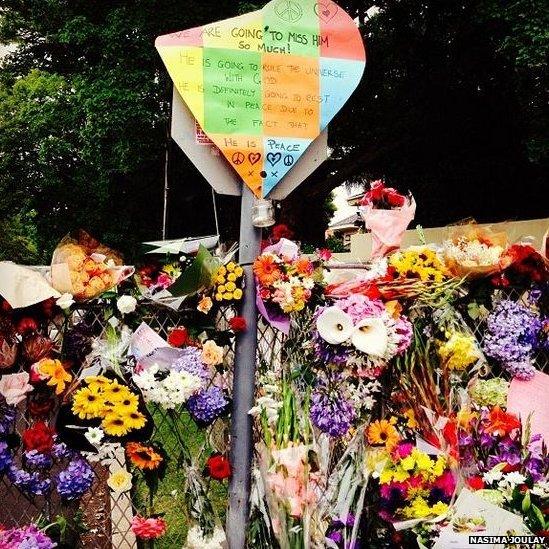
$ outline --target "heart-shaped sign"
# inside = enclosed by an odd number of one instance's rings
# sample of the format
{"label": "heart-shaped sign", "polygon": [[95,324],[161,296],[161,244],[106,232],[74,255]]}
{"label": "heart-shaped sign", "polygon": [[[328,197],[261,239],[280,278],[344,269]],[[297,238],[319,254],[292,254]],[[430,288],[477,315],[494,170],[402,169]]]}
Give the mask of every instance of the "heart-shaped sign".
{"label": "heart-shaped sign", "polygon": [[156,38],[156,46],[177,90],[205,133],[216,145],[256,196],[266,196],[296,163],[308,147],[346,102],[360,81],[365,66],[365,50],[358,28],[350,16],[330,0],[272,0],[261,10],[238,17]]}

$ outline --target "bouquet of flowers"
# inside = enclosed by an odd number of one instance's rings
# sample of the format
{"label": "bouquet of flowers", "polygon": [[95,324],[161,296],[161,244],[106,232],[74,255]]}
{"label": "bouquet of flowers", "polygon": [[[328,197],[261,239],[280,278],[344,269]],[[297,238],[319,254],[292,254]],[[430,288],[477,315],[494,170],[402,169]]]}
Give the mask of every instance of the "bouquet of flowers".
{"label": "bouquet of flowers", "polygon": [[282,238],[278,244],[267,247],[254,263],[253,270],[257,280],[258,292],[257,304],[260,311],[269,322],[285,332],[289,330],[288,314],[302,311],[311,298],[313,289],[320,275],[312,261],[304,256],[299,255],[297,244]]}
{"label": "bouquet of flowers", "polygon": [[489,229],[473,225],[454,227],[450,232],[449,238],[443,243],[445,261],[449,271],[456,277],[470,276],[477,277],[487,276],[499,270],[499,261],[508,244],[506,232],[494,233]]}
{"label": "bouquet of flowers", "polygon": [[67,236],[63,238],[54,251],[51,266],[51,278],[53,287],[62,293],[70,293],[78,300],[91,299],[100,295],[133,274],[134,268],[122,266],[122,260],[119,255],[101,244],[84,231],[80,230],[75,236]]}
{"label": "bouquet of flowers", "polygon": [[35,524],[31,524],[26,526],[20,527],[5,528],[0,525],[0,546],[4,549],[18,549],[25,548],[48,549],[53,549],[57,546],[48,535]]}
{"label": "bouquet of flowers", "polygon": [[370,189],[362,198],[360,211],[365,223],[366,228],[370,230],[372,235],[372,248],[371,257],[377,257],[386,255],[392,251],[399,248],[405,231],[415,215],[416,204],[412,196],[405,196],[398,193],[395,189],[385,186],[381,179],[371,183]]}

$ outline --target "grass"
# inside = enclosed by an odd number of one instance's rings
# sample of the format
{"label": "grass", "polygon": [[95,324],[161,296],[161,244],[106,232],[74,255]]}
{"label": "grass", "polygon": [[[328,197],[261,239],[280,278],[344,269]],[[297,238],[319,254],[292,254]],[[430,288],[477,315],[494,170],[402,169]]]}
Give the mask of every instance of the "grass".
{"label": "grass", "polygon": [[[181,445],[176,434],[176,427],[189,451],[193,465],[200,474],[203,470],[206,461],[213,451],[219,451],[223,444],[225,426],[221,419],[207,430],[199,428],[185,410],[176,415],[176,420],[171,419],[163,410],[157,408],[151,411],[156,425],[155,433],[152,440],[162,445],[169,456],[168,464],[165,476],[160,482],[154,501],[154,512],[163,514],[168,526],[167,533],[154,544],[155,549],[173,549],[182,547],[189,529],[195,521],[190,515],[187,506],[185,490],[186,465],[177,466]],[[207,495],[220,522],[224,525],[227,502],[227,482],[222,483],[214,480],[205,479]],[[145,510],[148,499],[148,489],[144,481],[138,483],[134,499],[137,508]],[[177,421],[175,427],[172,421]]]}

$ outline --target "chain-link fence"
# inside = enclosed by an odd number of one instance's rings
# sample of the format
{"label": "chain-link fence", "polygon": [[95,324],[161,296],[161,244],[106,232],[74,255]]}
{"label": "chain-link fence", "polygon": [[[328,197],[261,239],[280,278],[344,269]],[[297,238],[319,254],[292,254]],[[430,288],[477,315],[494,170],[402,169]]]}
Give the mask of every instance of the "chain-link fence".
{"label": "chain-link fence", "polygon": [[[0,484],[0,524],[7,526],[24,525],[39,519],[54,520],[57,515],[68,517],[70,524],[80,524],[83,531],[67,530],[66,539],[70,546],[98,549],[129,549],[138,547],[138,543],[130,528],[132,518],[147,505],[148,493],[143,479],[135,482],[131,492],[117,494],[108,489],[106,482],[110,468],[97,463],[94,467],[95,480],[91,489],[78,504],[66,505],[57,496],[28,498],[4,476]],[[149,405],[155,426],[151,441],[160,443],[170,457],[165,476],[161,482],[155,500],[155,508],[164,513],[168,528],[167,534],[155,543],[156,548],[176,548],[184,545],[189,524],[197,521],[197,517],[202,511],[192,499],[198,478],[204,479],[202,474],[207,458],[214,452],[226,453],[229,443],[229,421],[220,418],[207,428],[198,428],[183,405],[178,409],[167,411],[156,405]],[[287,338],[260,319],[258,327],[258,361],[266,371],[281,371]],[[166,339],[170,329],[185,324],[181,314],[162,307],[148,307],[142,319],[161,336]],[[227,504],[227,489],[224,483],[204,483],[199,484],[205,491],[203,501],[208,501],[220,524],[224,524]],[[76,323],[84,318],[100,332],[105,328],[106,320],[101,305],[92,305],[75,312],[69,322]],[[485,330],[485,318],[481,314],[477,319],[466,318],[481,346]],[[220,311],[216,319],[216,328],[225,330],[234,311],[228,308]],[[16,429],[20,436],[29,423],[23,403],[20,407]],[[542,371],[549,372],[549,356],[541,350],[536,357],[536,367]],[[122,450],[111,467],[126,467],[124,454]],[[52,337],[61,337],[62,325],[51,324],[50,331]],[[225,363],[231,365],[234,358],[234,349],[227,345]],[[516,300],[526,299],[520,291],[508,292],[506,297]],[[229,373],[225,382],[228,388],[232,386],[232,379]],[[269,547],[271,542],[266,537],[262,546]],[[333,454],[331,459],[338,459],[340,454]]]}

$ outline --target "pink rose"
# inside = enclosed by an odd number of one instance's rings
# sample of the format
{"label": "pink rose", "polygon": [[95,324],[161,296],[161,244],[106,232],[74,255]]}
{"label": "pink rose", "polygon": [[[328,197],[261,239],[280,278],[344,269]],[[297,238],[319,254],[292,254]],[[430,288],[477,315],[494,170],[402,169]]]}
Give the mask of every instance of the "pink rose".
{"label": "pink rose", "polygon": [[29,374],[25,372],[15,374],[5,375],[0,378],[0,394],[5,398],[8,405],[16,405],[25,398],[26,393],[30,392],[34,389],[29,383]]}

